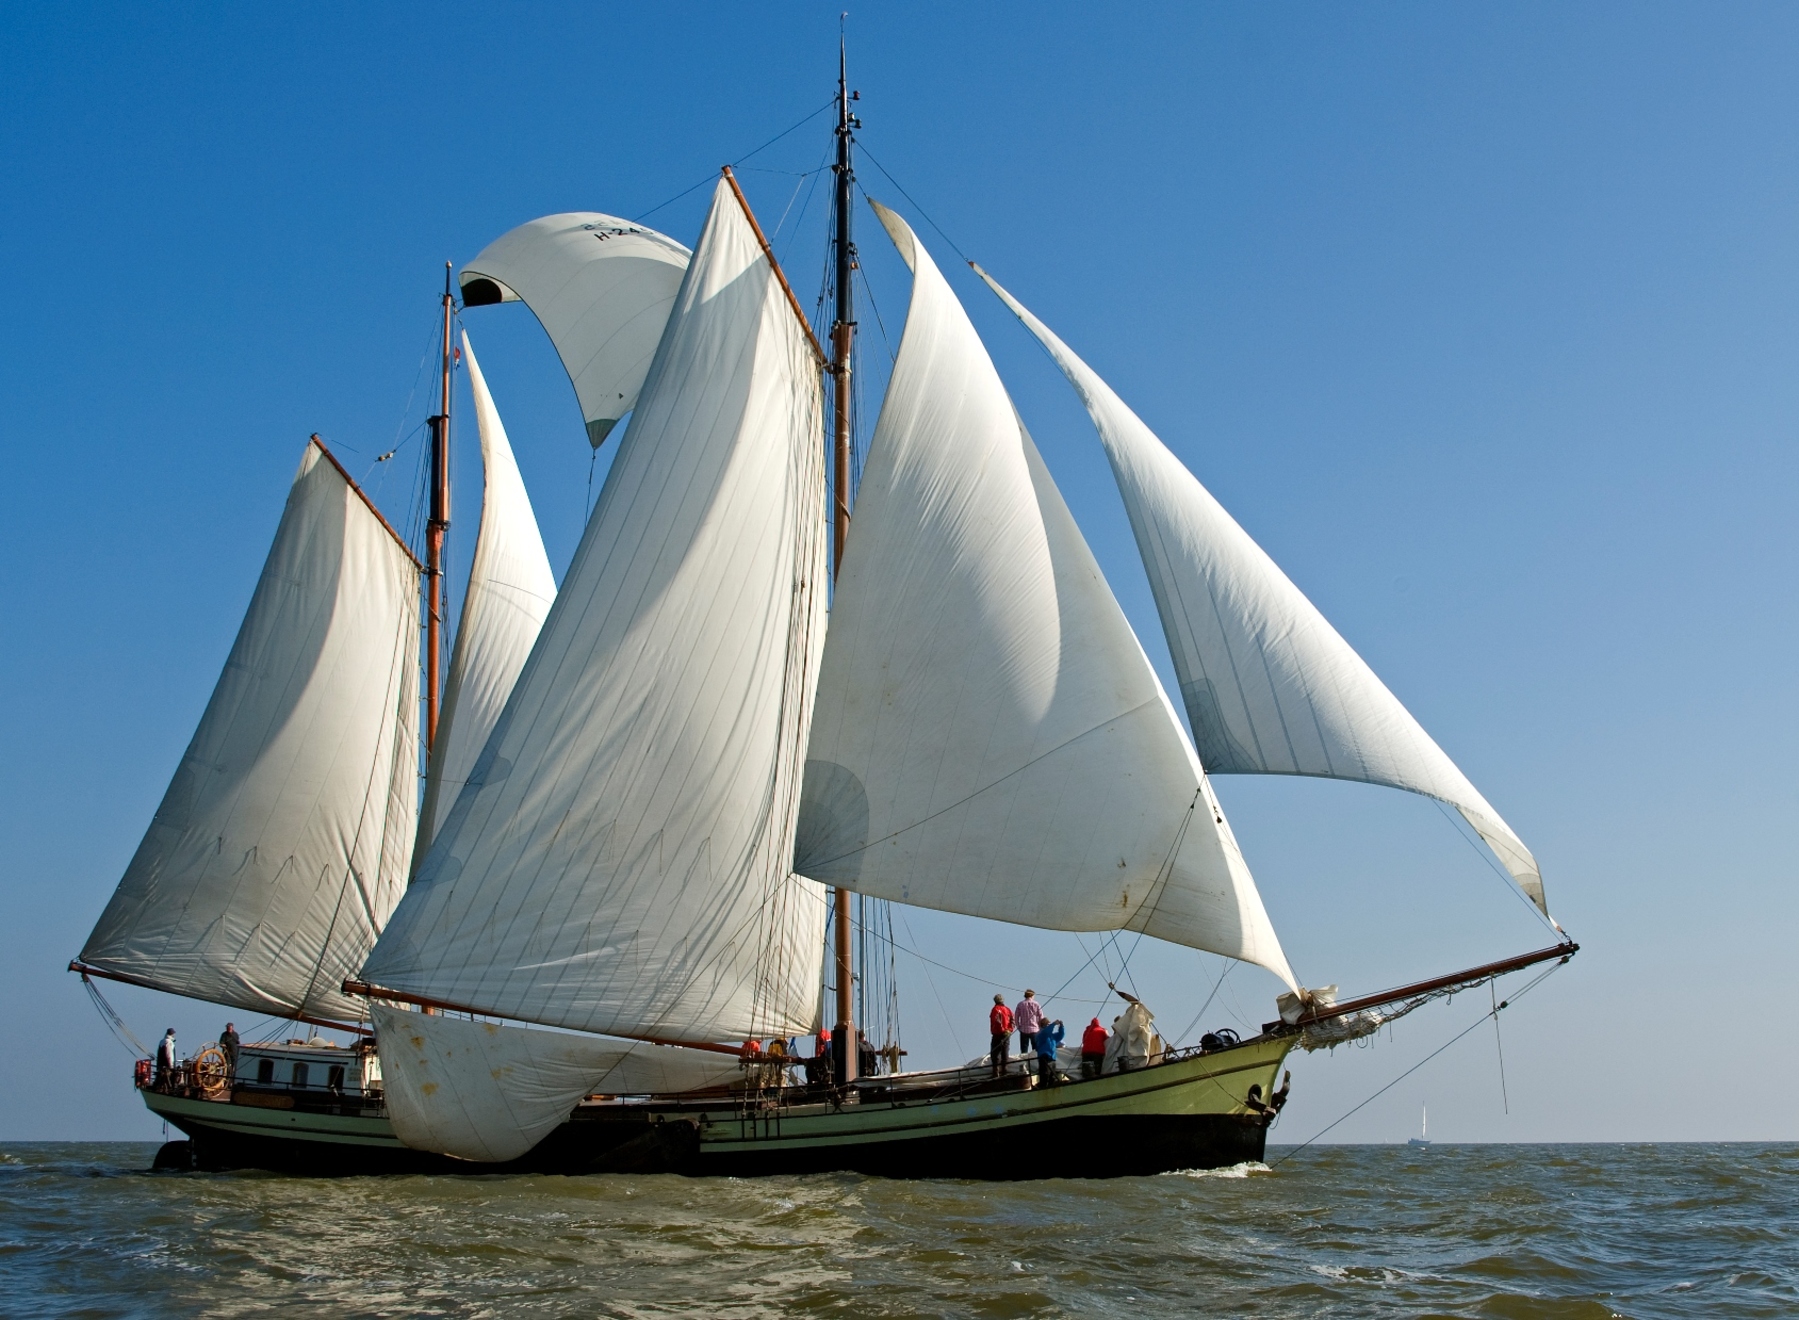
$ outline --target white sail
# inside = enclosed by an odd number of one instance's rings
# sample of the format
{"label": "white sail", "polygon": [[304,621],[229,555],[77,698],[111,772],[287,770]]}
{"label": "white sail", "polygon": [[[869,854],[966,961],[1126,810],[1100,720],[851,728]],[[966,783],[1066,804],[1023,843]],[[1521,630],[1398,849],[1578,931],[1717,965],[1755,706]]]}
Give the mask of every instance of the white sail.
{"label": "white sail", "polygon": [[397,1137],[408,1147],[474,1161],[501,1162],[521,1157],[565,1120],[579,1100],[588,1094],[672,1094],[735,1080],[742,1075],[737,1059],[715,1053],[409,1012],[376,1002],[372,1010],[383,1074],[385,1102]]}
{"label": "white sail", "polygon": [[80,956],[89,965],[154,988],[251,1011],[355,1021],[362,1009],[340,992],[341,981],[360,966],[405,884],[416,829],[419,578],[416,562],[319,445],[308,445],[262,573],[218,684],[147,833]]}
{"label": "white sail", "polygon": [[1455,807],[1483,838],[1526,894],[1547,914],[1539,869],[1530,851],[1347,642],[1162,442],[1077,355],[978,266],[977,272],[1047,348],[1085,403],[1104,444],[1126,506],[1164,627],[1202,763],[1209,773],[1290,774],[1344,779],[1391,786],[1437,798]]}
{"label": "white sail", "polygon": [[459,281],[467,307],[519,300],[529,306],[549,335],[575,387],[591,444],[597,449],[617,423],[635,405],[691,254],[684,246],[658,232],[609,215],[581,212],[552,215],[526,223],[495,240],[464,268]]}
{"label": "white sail", "polygon": [[822,374],[809,340],[730,191],[722,183],[638,406],[557,600],[494,733],[364,972],[366,981],[491,1015],[622,1036],[710,1041],[811,1030],[816,1018],[823,929],[823,891],[790,872],[802,750],[823,626]]}
{"label": "white sail", "polygon": [[908,321],[864,472],[835,596],[810,744],[796,867],[810,877],[895,901],[1042,927],[1081,930],[1130,929],[1262,964],[1292,984],[1292,976],[1242,857],[1165,694],[1016,413],[965,312],[910,229],[888,210],[876,209],[915,276]]}
{"label": "white sail", "polygon": [[487,740],[556,596],[554,577],[525,486],[500,419],[465,333],[461,341],[468,368],[483,457],[484,489],[481,518],[446,685],[437,736],[431,752],[420,824],[420,855],[437,832]]}

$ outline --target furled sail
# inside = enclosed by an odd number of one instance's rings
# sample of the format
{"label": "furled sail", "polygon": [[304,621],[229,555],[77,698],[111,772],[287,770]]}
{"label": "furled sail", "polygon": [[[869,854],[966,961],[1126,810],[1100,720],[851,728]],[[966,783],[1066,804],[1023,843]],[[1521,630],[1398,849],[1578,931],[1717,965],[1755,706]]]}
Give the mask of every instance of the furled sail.
{"label": "furled sail", "polygon": [[445,691],[437,736],[431,752],[420,824],[420,857],[440,827],[493,728],[557,593],[554,578],[525,486],[500,419],[465,333],[461,342],[468,366],[483,457],[484,489],[481,519]]}
{"label": "furled sail", "polygon": [[405,1011],[377,1002],[372,1011],[383,1069],[385,1101],[396,1135],[407,1146],[473,1161],[502,1162],[522,1156],[566,1119],[578,1098],[594,1093],[667,1095],[732,1081],[742,1075],[736,1057],[634,1041],[615,1040]]}
{"label": "furled sail", "polygon": [[1381,784],[1435,797],[1455,807],[1486,842],[1537,907],[1548,915],[1538,865],[1519,838],[1337,631],[1160,440],[1077,355],[978,266],[976,271],[1045,346],[1078,392],[1099,431],[1126,506],[1166,634],[1201,760],[1208,772],[1309,775]]}
{"label": "furled sail", "polygon": [[821,887],[790,872],[802,753],[823,626],[822,373],[810,340],[730,189],[721,184],[634,415],[562,588],[498,724],[363,974],[370,983],[494,1016],[617,1035],[703,1042],[810,1030],[816,1021],[824,913]]}
{"label": "furled sail", "polygon": [[915,276],[907,324],[866,465],[835,595],[809,749],[796,867],[810,877],[891,900],[1042,927],[1081,930],[1130,929],[1260,964],[1293,981],[1251,876],[1162,688],[1015,411],[965,312],[909,226],[884,207],[876,210]]}
{"label": "furled sail", "polygon": [[318,443],[308,445],[256,590],[217,685],[153,821],[80,957],[99,970],[166,991],[256,1012],[355,1021],[363,1011],[339,989],[365,958],[405,885],[416,830],[419,577],[416,561]]}
{"label": "furled sail", "polygon": [[577,212],[547,216],[520,226],[495,240],[464,268],[459,282],[467,307],[519,300],[528,305],[550,336],[574,385],[591,443],[596,449],[637,400],[690,256],[687,248],[658,232],[606,214]]}

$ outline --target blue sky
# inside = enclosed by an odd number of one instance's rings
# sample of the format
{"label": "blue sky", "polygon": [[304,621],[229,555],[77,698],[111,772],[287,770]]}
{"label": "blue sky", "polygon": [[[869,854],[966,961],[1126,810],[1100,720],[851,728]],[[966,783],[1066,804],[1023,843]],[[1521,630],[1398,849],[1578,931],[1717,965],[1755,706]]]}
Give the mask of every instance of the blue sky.
{"label": "blue sky", "polygon": [[[1269,6],[859,7],[848,20],[867,149],[861,183],[908,216],[947,270],[959,249],[982,262],[1104,374],[1331,618],[1538,854],[1555,912],[1587,951],[1504,1016],[1505,1097],[1490,1031],[1476,1033],[1332,1132],[1333,1139],[1401,1139],[1426,1100],[1443,1140],[1799,1138],[1799,1064],[1766,1044],[1796,993],[1794,686],[1799,304],[1799,14],[1784,6]],[[833,88],[838,5],[627,10],[537,6],[151,10],[11,7],[0,13],[0,224],[12,311],[0,330],[7,646],[0,649],[0,1044],[16,1075],[0,1093],[0,1138],[153,1137],[116,1046],[64,968],[99,912],[167,783],[236,630],[307,433],[321,431],[398,522],[407,515],[440,271],[527,218],[577,208],[640,217],[822,106]],[[1432,803],[1361,785],[1230,778],[1218,787],[1301,977],[1368,990],[1538,946],[1543,930]],[[1146,647],[1167,673],[1165,648],[1117,496],[1083,412],[1036,345],[976,283],[951,274]],[[906,1043],[919,1063],[975,1052],[989,983],[1053,989],[1084,960],[1075,938],[909,912],[900,938],[947,967],[898,956]],[[591,467],[572,390],[529,314],[503,306],[464,319],[508,425],[559,572],[579,536]],[[1466,998],[1420,1012],[1370,1048],[1302,1058],[1277,1141],[1307,1138],[1476,1017]],[[806,195],[828,143],[822,117],[745,162],[743,180],[807,303],[818,290],[823,193]],[[1131,968],[1169,1028],[1184,1026],[1214,985],[1219,960],[1145,944]],[[860,236],[878,315],[863,314],[869,382],[904,322],[904,271],[865,212]],[[196,1043],[223,1021],[213,1008],[121,988],[111,996],[144,1037],[172,1023]],[[1276,984],[1248,968],[1227,978],[1204,1025],[1262,1021]],[[657,208],[647,222],[691,243],[708,189]],[[1068,990],[1071,1024],[1096,989],[1091,973]]]}

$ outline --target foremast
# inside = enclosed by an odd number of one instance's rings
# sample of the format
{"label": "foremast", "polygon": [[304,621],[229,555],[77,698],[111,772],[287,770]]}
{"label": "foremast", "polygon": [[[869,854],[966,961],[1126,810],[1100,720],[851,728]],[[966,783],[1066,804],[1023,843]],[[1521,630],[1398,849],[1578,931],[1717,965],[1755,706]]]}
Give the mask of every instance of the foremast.
{"label": "foremast", "polygon": [[[854,129],[861,125],[849,109],[853,97],[847,86],[846,49],[841,39],[836,146],[833,244],[835,263],[835,314],[829,337],[831,348],[830,372],[833,380],[833,546],[832,569],[834,581],[841,568],[850,517],[850,460],[852,436],[851,380],[853,339],[855,331],[852,276],[857,264],[852,232],[852,192],[854,180],[851,153]],[[842,1075],[836,1079],[841,1086],[856,1080],[859,1059],[853,1010],[854,969],[852,956],[850,891],[840,886],[833,890],[835,989],[834,1059]]]}
{"label": "foremast", "polygon": [[442,638],[446,613],[446,594],[444,588],[444,545],[450,517],[448,458],[451,404],[451,381],[453,364],[452,325],[453,318],[452,263],[446,262],[442,314],[440,410],[428,419],[431,432],[430,502],[426,533],[427,620],[425,670],[425,752],[428,759],[436,738],[443,687],[441,670]]}

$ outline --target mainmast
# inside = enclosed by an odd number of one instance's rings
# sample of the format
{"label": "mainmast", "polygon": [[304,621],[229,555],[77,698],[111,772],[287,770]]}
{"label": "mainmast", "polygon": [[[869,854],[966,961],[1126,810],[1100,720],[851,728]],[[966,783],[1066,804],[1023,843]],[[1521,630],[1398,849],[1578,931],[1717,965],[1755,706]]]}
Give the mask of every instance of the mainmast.
{"label": "mainmast", "polygon": [[452,264],[447,262],[442,303],[442,336],[440,413],[430,417],[431,444],[430,504],[426,532],[427,623],[426,656],[426,752],[433,747],[438,726],[441,691],[441,648],[445,608],[443,549],[449,518],[448,450],[451,400],[453,297],[451,287]]}
{"label": "mainmast", "polygon": [[[846,50],[840,38],[840,75],[839,80],[834,233],[835,263],[835,316],[830,335],[833,381],[833,579],[840,572],[849,522],[849,480],[851,437],[851,349],[855,329],[852,276],[856,266],[856,250],[851,236],[853,173],[851,163],[852,131],[861,125],[848,109],[853,96],[847,88]],[[853,1017],[853,973],[849,890],[836,887],[834,895],[836,986],[836,1017],[833,1053],[843,1060],[839,1086],[856,1079],[859,1057]]]}

